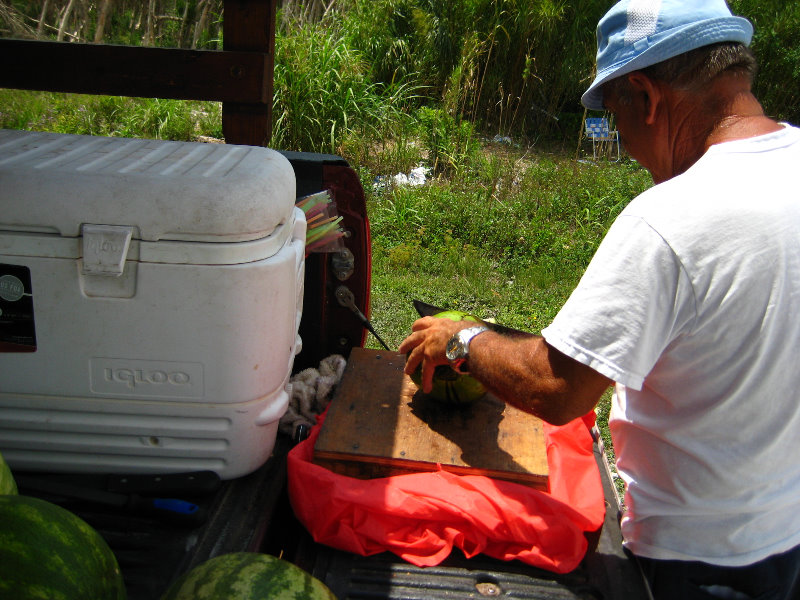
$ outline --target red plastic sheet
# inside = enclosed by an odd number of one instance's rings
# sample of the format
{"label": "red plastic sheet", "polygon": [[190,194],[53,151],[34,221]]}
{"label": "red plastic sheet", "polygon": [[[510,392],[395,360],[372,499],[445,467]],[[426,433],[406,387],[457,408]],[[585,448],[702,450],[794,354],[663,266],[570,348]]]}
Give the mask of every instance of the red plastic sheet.
{"label": "red plastic sheet", "polygon": [[445,559],[455,546],[469,558],[480,553],[504,560],[516,560],[560,574],[576,568],[589,547],[585,533],[599,530],[604,520],[605,508],[601,481],[593,453],[590,429],[594,423],[594,412],[563,426],[544,425],[551,485],[548,492],[482,476],[456,475],[443,470],[366,480],[344,476],[312,463],[313,451],[324,416],[312,430],[309,438],[292,449],[288,456],[288,489],[294,513],[318,543],[365,556],[389,550],[416,566],[433,566]]}

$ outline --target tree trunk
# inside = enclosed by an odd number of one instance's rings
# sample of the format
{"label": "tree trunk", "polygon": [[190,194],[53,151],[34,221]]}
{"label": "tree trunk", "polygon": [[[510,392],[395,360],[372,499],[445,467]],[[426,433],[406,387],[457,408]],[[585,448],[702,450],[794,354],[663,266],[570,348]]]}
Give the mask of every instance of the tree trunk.
{"label": "tree trunk", "polygon": [[57,37],[57,41],[63,41],[65,33],[65,29],[74,4],[74,0],[69,0],[69,1],[63,13],[60,21],[59,26]]}
{"label": "tree trunk", "polygon": [[77,12],[74,21],[75,25],[74,36],[74,41],[82,41],[85,37],[84,33],[89,31],[90,27],[90,13],[89,0],[78,0]]}
{"label": "tree trunk", "polygon": [[36,34],[37,38],[41,38],[44,31],[45,23],[49,7],[50,0],[44,0],[43,3],[42,8],[37,26]]}
{"label": "tree trunk", "polygon": [[178,36],[178,46],[182,48],[186,46],[185,41],[186,32],[188,28],[189,9],[191,2],[187,0],[184,5],[183,14],[181,18],[181,23]]}
{"label": "tree trunk", "polygon": [[333,7],[336,1],[337,0],[330,0],[327,5],[324,5],[324,11],[322,16],[323,20],[329,13]]}
{"label": "tree trunk", "polygon": [[154,46],[155,34],[154,28],[155,26],[155,0],[149,0],[146,17],[145,32],[142,41],[142,46]]}
{"label": "tree trunk", "polygon": [[137,4],[132,12],[131,23],[131,29],[135,31],[139,30],[141,26],[142,14],[142,8]]}
{"label": "tree trunk", "polygon": [[205,28],[211,3],[211,0],[199,0],[198,5],[198,9],[200,12],[200,16],[196,23],[193,37],[192,48],[196,49],[200,38]]}
{"label": "tree trunk", "polygon": [[[98,14],[97,25],[94,37],[94,43],[102,43],[106,26],[109,18],[112,0],[102,0]],[[46,3],[50,0],[45,0],[45,5]]]}

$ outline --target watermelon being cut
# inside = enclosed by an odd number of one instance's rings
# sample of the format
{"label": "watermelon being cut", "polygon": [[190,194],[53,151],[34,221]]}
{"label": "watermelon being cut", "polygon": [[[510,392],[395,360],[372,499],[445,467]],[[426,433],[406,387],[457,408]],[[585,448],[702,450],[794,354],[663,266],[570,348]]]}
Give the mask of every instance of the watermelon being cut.
{"label": "watermelon being cut", "polygon": [[[456,406],[461,405],[469,405],[484,396],[487,390],[483,384],[473,377],[456,372],[448,365],[438,365],[434,371],[432,391],[426,395],[444,404]],[[460,311],[445,311],[432,316],[439,318],[445,318],[455,321],[467,321],[482,323],[482,319]],[[421,363],[410,377],[417,386],[421,386],[422,378]]]}
{"label": "watermelon being cut", "polygon": [[16,484],[10,469],[0,453],[0,495],[17,494],[18,492]]}
{"label": "watermelon being cut", "polygon": [[101,536],[88,524],[70,511],[42,499],[20,495],[2,495],[0,499],[0,598],[19,600],[59,599],[126,600],[126,590],[115,556]]}
{"label": "watermelon being cut", "polygon": [[335,596],[323,583],[295,565],[271,555],[257,553],[239,552],[220,555],[197,566],[181,577],[170,587],[161,600],[335,600]]}

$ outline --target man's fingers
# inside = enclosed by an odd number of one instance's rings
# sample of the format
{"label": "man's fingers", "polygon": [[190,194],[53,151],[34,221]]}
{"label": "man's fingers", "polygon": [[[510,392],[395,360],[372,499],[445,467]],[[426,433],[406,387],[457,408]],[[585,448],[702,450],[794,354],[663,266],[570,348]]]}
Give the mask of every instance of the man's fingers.
{"label": "man's fingers", "polygon": [[437,322],[437,319],[433,317],[423,317],[416,320],[412,325],[412,331],[418,331],[423,330],[429,328],[432,324]]}
{"label": "man's fingers", "polygon": [[432,317],[423,317],[413,322],[412,331],[398,347],[398,352],[407,355],[404,372],[410,376],[422,364],[422,377],[420,386],[425,393],[432,391],[434,372],[437,365],[446,363],[444,352],[446,342],[454,331],[465,325],[444,319]]}
{"label": "man's fingers", "polygon": [[424,335],[417,332],[415,332],[408,335],[403,341],[398,348],[398,352],[402,354],[408,354],[415,348],[421,344],[424,339]]}
{"label": "man's fingers", "polygon": [[399,353],[407,354],[411,350],[424,342],[425,336],[422,332],[426,330],[430,325],[431,317],[425,317],[420,319],[419,319],[412,324],[412,333],[408,335],[398,348]]}
{"label": "man's fingers", "polygon": [[430,362],[426,361],[427,362],[423,362],[421,386],[424,393],[430,393],[432,390],[433,385],[432,385],[435,368]]}
{"label": "man's fingers", "polygon": [[407,358],[404,370],[405,374],[411,375],[423,359],[423,354],[418,346],[407,353]]}

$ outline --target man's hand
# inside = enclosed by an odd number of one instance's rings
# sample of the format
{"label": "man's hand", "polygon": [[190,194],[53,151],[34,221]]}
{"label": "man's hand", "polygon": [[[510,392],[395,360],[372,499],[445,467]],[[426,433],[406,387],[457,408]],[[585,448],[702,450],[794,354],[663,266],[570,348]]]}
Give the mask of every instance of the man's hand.
{"label": "man's hand", "polygon": [[477,324],[471,321],[454,321],[444,318],[424,317],[414,322],[412,326],[412,333],[399,345],[398,352],[408,355],[404,372],[411,375],[421,363],[422,365],[422,390],[426,393],[431,392],[434,372],[436,366],[450,364],[445,355],[447,342],[457,331]]}
{"label": "man's hand", "polygon": [[[498,398],[553,424],[562,425],[592,409],[612,381],[589,367],[563,354],[551,346],[540,336],[530,335],[508,337],[490,331],[476,338],[470,346],[470,374],[481,382]],[[431,392],[434,371],[437,365],[449,364],[445,354],[447,342],[458,330],[475,325],[474,322],[425,317],[416,321],[412,327],[412,333],[400,344],[398,351],[408,355],[405,372],[410,375],[422,363],[422,391],[427,393]]]}

